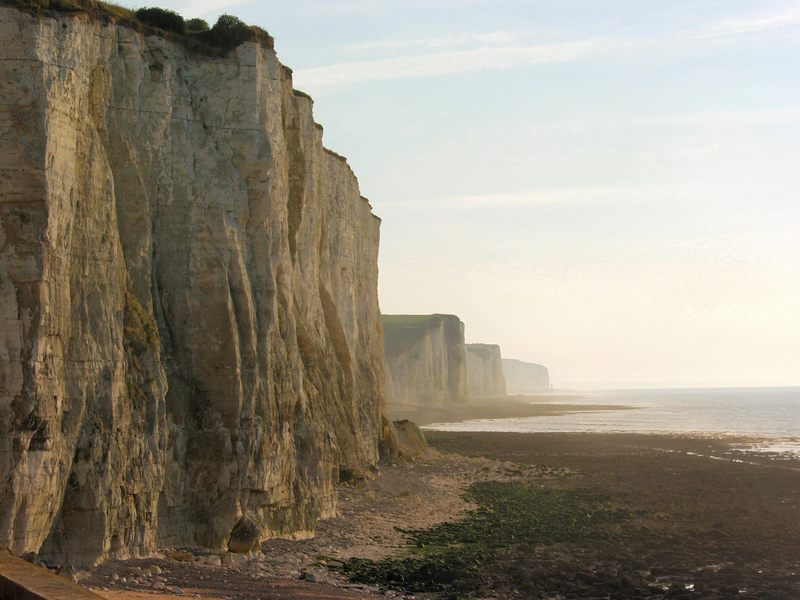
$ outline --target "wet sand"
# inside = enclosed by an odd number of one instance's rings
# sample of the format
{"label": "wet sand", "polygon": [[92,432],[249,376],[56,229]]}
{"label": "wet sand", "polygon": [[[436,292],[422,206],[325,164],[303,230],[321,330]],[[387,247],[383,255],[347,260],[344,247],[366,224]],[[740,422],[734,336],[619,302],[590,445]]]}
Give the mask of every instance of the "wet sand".
{"label": "wet sand", "polygon": [[618,410],[627,410],[635,407],[623,405],[596,404],[578,404],[570,403],[582,397],[575,395],[563,395],[544,394],[535,396],[512,396],[494,399],[482,399],[461,404],[430,406],[399,404],[389,405],[389,416],[394,419],[408,419],[421,426],[437,423],[450,423],[478,419],[503,419],[562,415],[571,413]]}

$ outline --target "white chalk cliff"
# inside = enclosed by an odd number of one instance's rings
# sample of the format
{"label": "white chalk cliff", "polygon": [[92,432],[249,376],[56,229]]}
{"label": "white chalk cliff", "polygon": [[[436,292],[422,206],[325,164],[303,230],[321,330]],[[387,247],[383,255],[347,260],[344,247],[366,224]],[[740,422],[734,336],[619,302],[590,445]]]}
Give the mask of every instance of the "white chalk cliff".
{"label": "white chalk cliff", "polygon": [[487,398],[500,398],[506,396],[506,385],[502,366],[501,349],[499,345],[489,344],[466,344],[467,371],[467,396],[474,399]]}
{"label": "white chalk cliff", "polygon": [[455,315],[434,314],[430,315],[382,315],[385,339],[386,372],[386,391],[388,402],[396,404],[429,405],[463,401],[466,397],[467,377],[463,322]]}
{"label": "white chalk cliff", "polygon": [[340,469],[362,471],[378,460],[383,390],[382,332],[377,297],[379,224],[345,160],[323,148],[321,128],[313,121],[311,99],[293,91],[291,74],[264,40],[246,42],[223,57],[199,56],[177,43],[81,12],[36,15],[0,6],[0,408],[0,544],[16,552],[37,551],[62,562],[88,563],[110,556],[144,555],[160,545],[224,546],[233,527],[245,515],[260,525],[262,537],[313,530],[316,520],[335,511],[334,485]]}
{"label": "white chalk cliff", "polygon": [[549,391],[551,386],[549,376],[549,371],[545,366],[538,364],[525,362],[514,359],[502,359],[502,366],[508,394],[521,394],[545,391]]}

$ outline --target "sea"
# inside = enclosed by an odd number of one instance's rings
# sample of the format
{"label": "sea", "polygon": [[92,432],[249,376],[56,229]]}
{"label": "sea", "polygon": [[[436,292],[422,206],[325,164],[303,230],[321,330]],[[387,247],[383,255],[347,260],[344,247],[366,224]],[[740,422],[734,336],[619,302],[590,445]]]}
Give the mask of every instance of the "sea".
{"label": "sea", "polygon": [[[569,406],[576,411],[557,415],[504,419],[483,419],[452,423],[440,423],[429,425],[424,428],[446,431],[647,433],[728,436],[746,436],[754,439],[751,450],[800,456],[800,387],[768,387],[761,388],[640,389],[610,390],[577,393],[574,397],[565,398],[561,393],[549,400],[546,395],[529,396],[531,403],[545,402]],[[608,405],[610,410],[579,410],[582,405],[594,407]],[[628,407],[622,410],[611,408],[619,406]]]}

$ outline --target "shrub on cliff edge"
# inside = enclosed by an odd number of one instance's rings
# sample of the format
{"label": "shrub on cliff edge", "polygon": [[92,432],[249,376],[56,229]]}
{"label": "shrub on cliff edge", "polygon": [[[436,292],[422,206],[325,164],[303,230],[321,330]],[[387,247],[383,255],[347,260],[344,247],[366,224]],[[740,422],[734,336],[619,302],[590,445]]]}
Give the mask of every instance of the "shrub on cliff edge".
{"label": "shrub on cliff edge", "polygon": [[138,20],[145,24],[168,31],[184,34],[186,27],[185,19],[179,14],[171,10],[154,7],[145,7],[137,10],[135,14]]}
{"label": "shrub on cliff edge", "polygon": [[[205,20],[197,18],[186,20],[178,13],[172,10],[155,7],[146,7],[133,11],[117,5],[97,0],[0,0],[0,4],[16,7],[32,14],[41,14],[48,11],[67,12],[85,12],[100,19],[129,26],[140,32],[148,32],[163,36],[182,45],[191,51],[212,56],[221,56],[246,41],[254,39],[272,49],[273,40],[266,32],[256,27],[251,27],[237,17],[226,14],[221,15],[213,28],[209,28],[208,24]],[[152,28],[162,32],[148,31]]]}
{"label": "shrub on cliff edge", "polygon": [[185,30],[187,34],[192,34],[208,32],[210,28],[208,24],[204,19],[197,18],[193,18],[186,21],[186,25]]}
{"label": "shrub on cliff edge", "polygon": [[235,16],[224,14],[219,17],[209,34],[209,41],[215,45],[226,49],[230,49],[234,48],[253,37],[253,33],[248,25]]}

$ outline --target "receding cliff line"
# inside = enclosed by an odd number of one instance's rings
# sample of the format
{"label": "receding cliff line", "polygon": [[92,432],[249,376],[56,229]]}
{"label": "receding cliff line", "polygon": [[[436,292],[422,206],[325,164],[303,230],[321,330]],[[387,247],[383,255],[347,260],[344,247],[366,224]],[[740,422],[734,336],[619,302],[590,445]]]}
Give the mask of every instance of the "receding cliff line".
{"label": "receding cliff line", "polygon": [[508,394],[521,394],[545,391],[549,391],[551,387],[550,385],[549,372],[547,368],[538,364],[525,362],[513,359],[502,359],[502,365]]}
{"label": "receding cliff line", "polygon": [[362,471],[378,459],[384,377],[377,286],[379,224],[346,162],[322,147],[322,131],[313,121],[311,99],[292,90],[291,72],[279,63],[270,43],[246,42],[222,58],[194,54],[183,45],[80,12],[40,16],[0,7],[0,312],[0,544],[20,553],[33,550],[60,562],[85,563],[108,557],[147,554],[160,544],[223,546],[236,522],[246,514],[259,524],[262,537],[310,530],[336,507],[333,487],[339,470]]}
{"label": "receding cliff line", "polygon": [[467,371],[467,394],[470,399],[491,398],[498,398],[506,396],[506,385],[503,371],[500,346],[491,344],[466,344]]}
{"label": "receding cliff line", "polygon": [[456,315],[435,314],[431,315],[383,315],[386,364],[386,391],[389,402],[404,404],[437,404],[462,401],[466,398],[467,386],[466,357],[464,339],[464,325]]}

